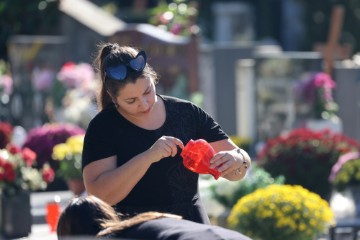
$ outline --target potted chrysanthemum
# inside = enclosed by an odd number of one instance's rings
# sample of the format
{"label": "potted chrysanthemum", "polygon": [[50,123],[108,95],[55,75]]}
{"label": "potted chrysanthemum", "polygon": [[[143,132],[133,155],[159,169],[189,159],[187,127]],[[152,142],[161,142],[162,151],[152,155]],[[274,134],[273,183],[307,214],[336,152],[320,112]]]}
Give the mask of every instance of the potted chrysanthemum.
{"label": "potted chrysanthemum", "polygon": [[353,152],[349,152],[340,156],[338,160],[334,165],[330,174],[329,179],[330,183],[333,185],[336,190],[340,192],[344,192],[348,190],[352,195],[354,201],[355,207],[355,213],[356,217],[360,217],[360,152],[356,151]]}
{"label": "potted chrysanthemum", "polygon": [[347,188],[351,186],[360,186],[360,152],[350,152],[340,156],[337,162],[333,165],[330,176],[329,175],[329,180],[338,191],[343,191]]}
{"label": "potted chrysanthemum", "polygon": [[330,75],[324,72],[317,72],[312,74],[306,79],[300,79],[295,86],[295,94],[296,100],[300,100],[307,104],[309,111],[310,118],[306,120],[305,124],[307,128],[317,130],[326,129],[330,129],[335,132],[341,132],[342,128],[342,124],[341,119],[337,115],[338,110],[338,106],[333,97],[333,90],[337,87],[335,82]]}
{"label": "potted chrysanthemum", "polygon": [[233,208],[228,219],[228,226],[233,229],[237,230],[255,239],[261,240],[278,239],[305,240],[314,239],[319,236],[328,231],[328,229],[334,222],[334,215],[327,201],[323,200],[320,196],[300,186],[292,185],[271,185],[263,189],[259,189],[252,193],[245,196],[238,201]]}
{"label": "potted chrysanthemum", "polygon": [[[35,127],[29,130],[23,146],[31,149],[37,154],[38,158],[38,164],[41,166],[46,163],[49,163],[52,168],[56,171],[59,167],[59,162],[52,159],[52,151],[54,146],[60,143],[64,143],[70,137],[76,135],[85,133],[84,129],[76,125],[68,123],[47,123],[39,127]],[[55,181],[46,188],[50,191],[59,190],[66,190],[66,184],[61,177],[55,176]]]}
{"label": "potted chrysanthemum", "polygon": [[7,238],[18,238],[27,236],[31,231],[31,225],[32,221],[30,201],[30,192],[38,190],[45,189],[48,183],[52,182],[54,178],[54,172],[48,164],[44,164],[41,168],[37,168],[36,153],[28,148],[21,149],[14,145],[9,145],[5,148],[0,150],[0,187],[1,191],[0,198],[0,227],[1,235]]}
{"label": "potted chrysanthemum", "polygon": [[70,191],[71,191],[76,195],[82,194],[85,190],[84,184],[83,182],[81,165],[82,151],[84,139],[84,134],[72,136],[67,139],[65,143],[58,144],[54,146],[52,156],[53,159],[59,161],[59,168],[56,173],[66,180]]}
{"label": "potted chrysanthemum", "polygon": [[329,175],[332,167],[335,163],[340,155],[350,151],[355,151],[359,149],[360,143],[353,139],[343,134],[330,132],[329,130],[315,131],[308,129],[294,129],[294,130],[274,138],[268,140],[264,148],[257,157],[258,164],[263,167],[274,177],[284,175],[286,184],[292,184],[301,185],[309,190],[318,194],[325,199],[329,199],[332,191],[332,187],[328,180]]}

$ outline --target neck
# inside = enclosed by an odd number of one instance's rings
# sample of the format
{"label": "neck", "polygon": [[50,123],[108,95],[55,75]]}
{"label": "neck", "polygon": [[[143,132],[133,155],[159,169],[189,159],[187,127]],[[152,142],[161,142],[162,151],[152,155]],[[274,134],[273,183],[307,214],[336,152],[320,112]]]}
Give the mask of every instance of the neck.
{"label": "neck", "polygon": [[166,113],[164,104],[162,99],[157,96],[156,97],[155,102],[151,111],[147,116],[140,116],[140,117],[132,115],[127,114],[118,109],[119,113],[125,118],[132,123],[139,127],[150,130],[154,130],[160,128],[163,124],[165,121],[166,117]]}

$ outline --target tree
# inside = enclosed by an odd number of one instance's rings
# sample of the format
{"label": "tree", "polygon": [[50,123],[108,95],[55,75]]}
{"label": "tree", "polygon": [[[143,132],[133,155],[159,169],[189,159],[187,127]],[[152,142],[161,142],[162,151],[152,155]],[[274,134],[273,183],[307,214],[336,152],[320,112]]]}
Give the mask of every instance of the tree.
{"label": "tree", "polygon": [[59,33],[59,26],[60,12],[58,9],[58,0],[34,0],[30,1],[26,0],[2,0],[0,3],[0,17],[1,21],[0,26],[0,59],[8,59],[6,46],[9,39],[12,35],[22,34],[35,35],[51,35]]}

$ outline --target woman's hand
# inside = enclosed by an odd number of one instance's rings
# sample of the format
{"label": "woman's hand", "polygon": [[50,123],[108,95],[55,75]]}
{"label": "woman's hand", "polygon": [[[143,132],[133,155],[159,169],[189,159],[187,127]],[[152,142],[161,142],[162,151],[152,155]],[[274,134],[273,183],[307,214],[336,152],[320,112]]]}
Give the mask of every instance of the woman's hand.
{"label": "woman's hand", "polygon": [[242,159],[238,159],[236,152],[232,151],[221,151],[217,153],[216,153],[212,159],[210,161],[210,168],[217,169],[221,174],[221,176],[225,176],[235,171],[236,171],[239,166],[239,162]]}
{"label": "woman's hand", "polygon": [[151,155],[154,163],[164,158],[169,157],[173,157],[177,154],[179,146],[183,150],[184,146],[183,142],[179,139],[174,137],[168,136],[163,136],[157,140],[148,151]]}
{"label": "woman's hand", "polygon": [[239,175],[243,175],[245,174],[247,169],[250,167],[250,163],[246,160],[244,155],[241,151],[241,149],[233,149],[235,150],[227,151],[221,151],[214,155],[214,156],[210,161],[210,168],[212,168],[216,169],[220,172],[222,177],[236,175],[241,174]]}

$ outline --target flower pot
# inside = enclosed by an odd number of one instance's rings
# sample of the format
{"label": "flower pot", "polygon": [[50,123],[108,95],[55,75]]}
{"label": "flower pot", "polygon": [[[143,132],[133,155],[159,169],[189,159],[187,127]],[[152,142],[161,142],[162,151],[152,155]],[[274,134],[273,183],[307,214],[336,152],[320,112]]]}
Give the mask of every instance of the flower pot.
{"label": "flower pot", "polygon": [[11,238],[10,239],[26,237],[31,233],[32,217],[31,213],[30,194],[28,191],[22,191],[12,196],[8,196],[3,193],[0,193],[0,232],[1,236],[7,239]]}
{"label": "flower pot", "polygon": [[66,180],[69,190],[76,196],[80,196],[85,190],[85,188],[84,183],[82,179],[69,179],[67,180]]}
{"label": "flower pot", "polygon": [[231,210],[226,208],[224,211],[217,216],[217,225],[225,228],[228,228],[228,225],[227,220],[230,214]]}
{"label": "flower pot", "polygon": [[329,119],[310,119],[306,121],[306,128],[308,128],[315,131],[318,131],[327,129],[334,133],[341,133],[342,131],[342,123],[341,119],[337,118],[333,118]]}
{"label": "flower pot", "polygon": [[356,218],[360,218],[360,186],[354,185],[353,186],[349,186],[349,189],[352,195],[352,198],[354,202],[355,210],[355,216]]}

